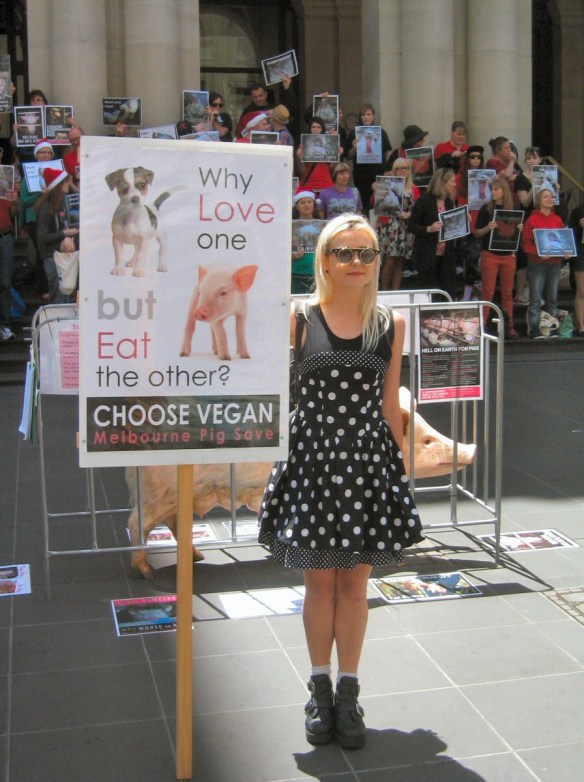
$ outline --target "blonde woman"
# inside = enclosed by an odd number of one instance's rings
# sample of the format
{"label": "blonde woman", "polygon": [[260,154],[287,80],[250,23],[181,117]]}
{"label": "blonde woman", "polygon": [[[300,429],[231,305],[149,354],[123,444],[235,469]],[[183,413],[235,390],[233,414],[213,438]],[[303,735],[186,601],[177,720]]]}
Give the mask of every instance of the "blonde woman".
{"label": "blonde woman", "polygon": [[[404,318],[377,307],[377,283],[379,272],[379,253],[376,235],[364,218],[352,214],[335,217],[322,231],[315,253],[315,294],[291,315],[291,336],[295,344],[300,321],[298,403],[290,423],[290,452],[288,460],[274,466],[260,514],[260,542],[269,546],[277,563],[304,570],[305,595],[303,617],[311,668],[308,689],[312,695],[305,708],[305,729],[308,742],[316,746],[336,740],[342,748],[358,748],[366,742],[363,711],[359,705],[358,665],[367,625],[367,583],[373,566],[402,561],[403,549],[421,540],[420,524],[402,463],[402,422],[398,394],[405,327]],[[331,670],[333,645],[338,659],[336,692],[332,691]]]}
{"label": "blonde woman", "polygon": [[388,175],[405,178],[404,194],[401,213],[391,216],[378,216],[377,221],[377,231],[380,245],[382,265],[381,276],[381,289],[386,290],[400,290],[405,260],[409,260],[412,253],[414,237],[407,227],[407,221],[410,217],[413,204],[421,196],[418,187],[413,184],[410,161],[404,158],[399,157],[395,161]]}

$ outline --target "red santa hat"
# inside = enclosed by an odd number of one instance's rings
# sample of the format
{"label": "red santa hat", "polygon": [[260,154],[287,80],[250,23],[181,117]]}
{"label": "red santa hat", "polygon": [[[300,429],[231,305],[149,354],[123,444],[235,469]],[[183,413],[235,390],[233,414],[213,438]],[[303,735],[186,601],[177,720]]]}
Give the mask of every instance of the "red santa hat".
{"label": "red santa hat", "polygon": [[63,170],[48,168],[43,169],[43,176],[45,183],[45,191],[51,191],[60,183],[64,181],[68,176],[67,172]]}
{"label": "red santa hat", "polygon": [[315,201],[317,201],[315,193],[305,188],[300,188],[293,194],[293,204],[295,205],[303,198],[309,198]]}
{"label": "red santa hat", "polygon": [[49,141],[45,138],[38,141],[34,147],[33,154],[36,159],[38,153],[43,149],[49,149],[53,154],[54,151],[52,146]]}
{"label": "red santa hat", "polygon": [[255,112],[250,112],[241,119],[246,123],[241,131],[241,136],[246,137],[250,134],[253,129],[264,119],[268,119],[268,114],[262,111]]}

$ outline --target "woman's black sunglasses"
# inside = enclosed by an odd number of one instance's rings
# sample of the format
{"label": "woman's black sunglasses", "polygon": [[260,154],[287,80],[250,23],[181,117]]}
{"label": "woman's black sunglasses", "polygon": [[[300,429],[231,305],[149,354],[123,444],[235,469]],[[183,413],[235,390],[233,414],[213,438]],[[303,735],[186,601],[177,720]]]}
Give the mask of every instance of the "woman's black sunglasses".
{"label": "woman's black sunglasses", "polygon": [[373,263],[380,251],[373,248],[357,248],[341,247],[339,248],[332,248],[328,251],[335,254],[339,263],[344,264],[348,264],[352,262],[356,252],[361,263],[367,265]]}

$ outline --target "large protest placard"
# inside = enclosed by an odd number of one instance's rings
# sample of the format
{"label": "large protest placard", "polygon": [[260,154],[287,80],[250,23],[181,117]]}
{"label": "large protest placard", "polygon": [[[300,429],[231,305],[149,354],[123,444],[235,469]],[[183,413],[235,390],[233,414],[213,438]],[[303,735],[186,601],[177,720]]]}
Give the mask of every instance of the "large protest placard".
{"label": "large protest placard", "polygon": [[427,306],[420,307],[420,358],[418,366],[419,384],[418,402],[430,402],[451,401],[457,399],[483,399],[483,370],[481,317],[478,306],[457,307],[454,303],[451,308]]}
{"label": "large protest placard", "polygon": [[292,152],[289,147],[254,145],[221,145],[205,142],[82,137],[82,160],[80,312],[80,463],[82,467],[280,460],[287,455]]}

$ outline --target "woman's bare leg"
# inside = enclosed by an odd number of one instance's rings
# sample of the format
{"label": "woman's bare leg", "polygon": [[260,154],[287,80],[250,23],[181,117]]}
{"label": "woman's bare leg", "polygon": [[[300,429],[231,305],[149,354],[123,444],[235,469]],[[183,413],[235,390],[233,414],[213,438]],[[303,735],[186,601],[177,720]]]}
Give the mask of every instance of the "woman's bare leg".
{"label": "woman's bare leg", "polygon": [[336,587],[336,607],[334,617],[334,637],[336,644],[339,670],[352,673],[357,672],[368,620],[367,589],[367,584],[372,569],[370,565],[360,564],[352,570],[337,570]]}
{"label": "woman's bare leg", "polygon": [[333,569],[318,570],[314,569],[304,570],[305,595],[303,607],[303,621],[309,654],[312,666],[320,666],[329,664],[331,660],[334,637],[336,578],[337,571]]}

